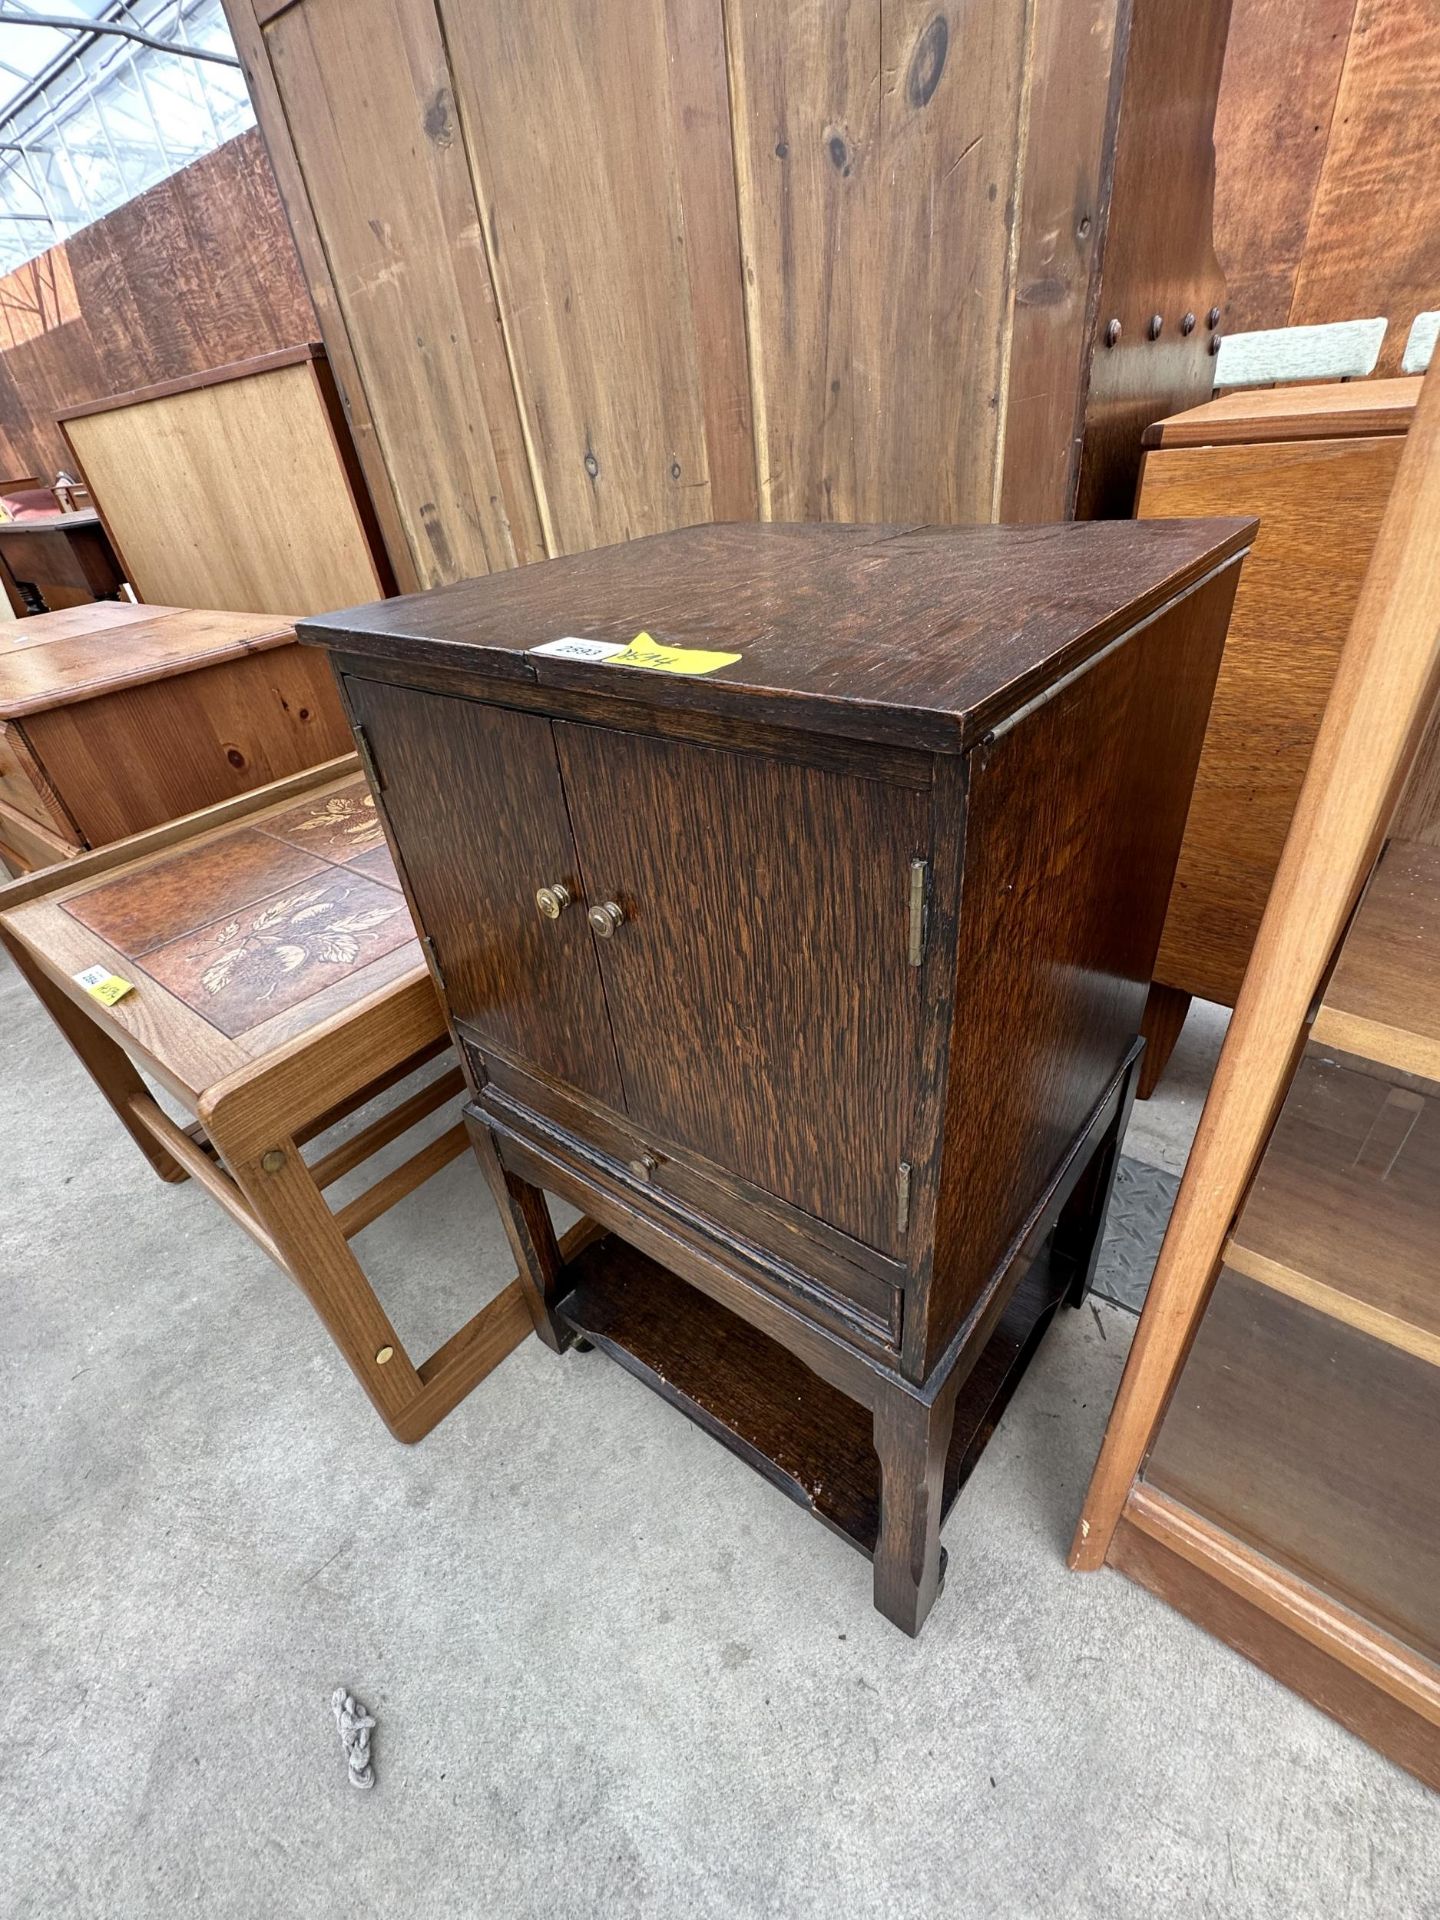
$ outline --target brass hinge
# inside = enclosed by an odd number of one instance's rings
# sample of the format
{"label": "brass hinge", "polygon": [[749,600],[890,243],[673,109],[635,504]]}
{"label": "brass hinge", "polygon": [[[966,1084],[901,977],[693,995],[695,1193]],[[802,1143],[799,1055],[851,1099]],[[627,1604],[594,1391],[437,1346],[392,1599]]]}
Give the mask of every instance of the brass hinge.
{"label": "brass hinge", "polygon": [[897,1176],[897,1232],[903,1234],[907,1231],[909,1223],[911,1198],[911,1177],[912,1171],[910,1163],[902,1162],[899,1166]]}
{"label": "brass hinge", "polygon": [[428,957],[433,973],[442,993],[448,998],[448,991],[435,944],[432,937],[427,934],[421,934],[421,944]]}
{"label": "brass hinge", "polygon": [[380,775],[364,726],[358,723],[352,729],[357,752],[368,780],[373,790],[378,793],[384,790],[384,782]]}
{"label": "brass hinge", "polygon": [[917,969],[923,962],[927,930],[928,861],[914,858],[910,863],[908,964]]}

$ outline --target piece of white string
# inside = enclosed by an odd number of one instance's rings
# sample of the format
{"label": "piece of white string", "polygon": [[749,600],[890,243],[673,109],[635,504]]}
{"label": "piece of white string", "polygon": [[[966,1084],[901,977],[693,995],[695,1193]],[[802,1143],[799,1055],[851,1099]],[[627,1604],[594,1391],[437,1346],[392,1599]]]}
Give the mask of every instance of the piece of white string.
{"label": "piece of white string", "polygon": [[361,1703],[343,1687],[336,1687],[331,1700],[342,1745],[347,1758],[350,1784],[356,1788],[369,1789],[375,1784],[370,1754],[370,1735],[378,1723]]}

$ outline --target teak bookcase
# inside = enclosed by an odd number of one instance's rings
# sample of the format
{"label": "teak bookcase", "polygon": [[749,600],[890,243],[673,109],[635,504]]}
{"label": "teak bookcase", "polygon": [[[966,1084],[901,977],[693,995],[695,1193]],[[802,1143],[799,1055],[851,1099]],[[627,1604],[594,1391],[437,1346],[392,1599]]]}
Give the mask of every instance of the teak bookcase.
{"label": "teak bookcase", "polygon": [[1440,575],[1440,375],[1428,375],[1143,1315],[1071,1553],[1076,1567],[1119,1566],[1277,1675],[1435,1787],[1440,1788],[1440,956],[1440,850],[1397,838],[1378,856],[1440,691],[1435,582]]}

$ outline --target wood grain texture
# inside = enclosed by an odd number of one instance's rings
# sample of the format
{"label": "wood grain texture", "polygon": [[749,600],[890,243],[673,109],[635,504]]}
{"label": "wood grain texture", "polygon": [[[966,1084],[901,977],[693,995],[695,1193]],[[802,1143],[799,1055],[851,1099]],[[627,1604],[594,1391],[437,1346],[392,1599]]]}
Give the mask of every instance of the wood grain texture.
{"label": "wood grain texture", "polygon": [[955,992],[959,1006],[984,1006],[985,1019],[959,1018],[952,1038],[933,1272],[928,1289],[926,1368],[950,1340],[1131,1047],[1140,1023],[1234,583],[1234,571],[1220,575],[973,758]]}
{"label": "wood grain texture", "polygon": [[[586,914],[590,901],[575,850],[550,724],[546,719],[351,679],[345,691],[380,776],[385,812],[418,921],[432,940],[450,1012],[505,1054],[572,1083],[612,1106],[623,1106],[622,1085]],[[573,903],[554,920],[543,918],[536,903],[538,889],[565,886]],[[479,835],[471,827],[469,808],[479,803],[486,823]]]}
{"label": "wood grain texture", "polygon": [[1154,1492],[1137,1488],[1115,1537],[1111,1563],[1424,1781],[1440,1791],[1440,1737],[1437,1726],[1435,1670],[1400,1643],[1384,1637],[1310,1587]]}
{"label": "wood grain texture", "polygon": [[99,845],[327,760],[344,750],[348,739],[332,681],[302,649],[292,646],[242,654],[224,662],[32,715],[25,723],[28,738],[88,844]]}
{"label": "wood grain texture", "polygon": [[[1225,278],[1226,330],[1243,331],[1289,325],[1296,278],[1305,254],[1317,192],[1332,131],[1337,97],[1357,0],[1313,0],[1300,8],[1285,0],[1234,0],[1215,124],[1216,169],[1215,246]],[[1326,319],[1351,318],[1367,310],[1362,302],[1317,316]]]}
{"label": "wood grain texture", "polygon": [[0,279],[0,471],[50,477],[70,461],[54,417],[69,406],[308,340],[315,335],[314,315],[259,131],[249,130]]}
{"label": "wood grain texture", "polygon": [[308,360],[121,406],[112,399],[99,412],[66,415],[65,432],[138,596],[166,604],[288,614],[317,612],[335,604],[378,597],[387,585],[371,549],[316,369]]}
{"label": "wood grain texture", "polygon": [[1399,1071],[1440,1082],[1440,847],[1391,841],[1345,941],[1313,1031],[1319,1043],[1340,1046]]}
{"label": "wood grain texture", "polygon": [[1232,1006],[1245,973],[1400,460],[1404,441],[1394,435],[1239,446],[1217,445],[1146,453],[1138,511],[1143,518],[1196,515],[1221,503],[1257,515],[1261,526],[1238,589],[1156,968],[1157,981]]}
{"label": "wood grain texture", "polygon": [[537,558],[545,551],[442,31],[432,6],[379,0],[305,0],[269,22],[262,44],[321,238],[337,304],[389,472],[420,586],[431,586]]}
{"label": "wood grain texture", "polygon": [[1227,1265],[1381,1339],[1440,1366],[1440,1301],[1435,1284],[1435,1249],[1440,1221],[1440,1092],[1424,1082],[1401,1085],[1333,1058],[1321,1041],[1313,1041],[1302,1061],[1226,1251]]}
{"label": "wood grain texture", "polygon": [[421,586],[350,334],[341,314],[335,282],[287,122],[263,36],[260,11],[250,0],[221,0],[271,164],[300,267],[312,299],[320,338],[324,340],[335,384],[398,589],[410,593]]}
{"label": "wood grain texture", "polygon": [[1433,1661],[1440,1659],[1440,1480],[1431,1469],[1440,1447],[1440,1400],[1433,1366],[1227,1269],[1221,1276],[1145,1468],[1145,1481],[1309,1581]]}
{"label": "wood grain texture", "polygon": [[255,653],[293,645],[293,627],[274,617],[156,605],[138,607],[117,603],[93,603],[78,620],[79,608],[36,616],[22,624],[14,644],[0,643],[0,714],[12,720]]}
{"label": "wood grain texture", "polygon": [[1215,240],[1229,286],[1228,327],[1238,330],[1333,322],[1382,313],[1389,321],[1379,372],[1398,374],[1411,321],[1435,304],[1439,199],[1428,157],[1435,135],[1434,101],[1439,73],[1433,7],[1425,0],[1320,0],[1302,9],[1274,0],[1236,0],[1216,126],[1219,166]]}
{"label": "wood grain texture", "polygon": [[442,3],[441,14],[522,413],[549,552],[571,552],[698,521],[752,518],[755,494],[721,9],[711,0],[640,0],[608,13],[588,0],[520,0],[504,8]]}
{"label": "wood grain texture", "polygon": [[[1034,694],[1248,546],[1254,522],[1227,520],[1018,527],[725,526],[693,528],[300,624],[301,638],[353,655],[472,674],[494,697],[525,702],[550,690],[631,701],[660,711],[696,712],[947,753],[962,751]],[[528,650],[566,634],[628,643],[642,627],[661,643],[736,651],[740,661],[698,678],[572,662]]]}
{"label": "wood grain texture", "polygon": [[1228,393],[1155,423],[1146,433],[1145,446],[1163,448],[1247,444],[1360,435],[1402,434],[1408,430],[1420,392],[1421,376],[1293,386]]}
{"label": "wood grain texture", "polygon": [[1299,264],[1289,318],[1293,325],[1381,312],[1391,321],[1380,371],[1395,372],[1415,313],[1435,307],[1440,274],[1440,194],[1432,163],[1440,88],[1440,40],[1433,0],[1358,0],[1304,253]]}
{"label": "wood grain texture", "polygon": [[561,724],[555,732],[587,901],[616,901],[626,918],[615,936],[596,943],[630,1118],[638,1128],[692,1150],[880,1251],[901,1255],[907,1243],[897,1213],[897,1173],[921,1151],[912,1129],[922,971],[907,960],[910,862],[931,857],[928,807],[913,792],[730,753]]}
{"label": "wood grain texture", "polygon": [[1110,104],[1117,49],[1123,43],[1127,12],[1118,0],[1034,0],[1031,22],[1009,348],[1003,417],[1003,470],[997,519],[1008,522],[1066,518],[1071,510],[1080,449],[1080,414],[1093,318],[1090,309],[1108,182]]}
{"label": "wood grain texture", "polygon": [[1221,1249],[1296,1064],[1306,1024],[1340,937],[1373,865],[1440,692],[1440,641],[1433,618],[1432,585],[1440,564],[1440,379],[1431,378],[1422,392],[1276,877],[1177,1200],[1072,1548],[1073,1566],[1101,1566],[1130,1489],[1209,1298]]}
{"label": "wood grain texture", "polygon": [[726,8],[762,515],[766,519],[925,518],[948,522],[992,519],[996,511],[1001,410],[1012,274],[1010,229],[1016,200],[1027,9],[1017,0],[975,8],[855,0],[820,8],[744,0]]}
{"label": "wood grain texture", "polygon": [[[1214,382],[1207,314],[1223,303],[1223,282],[1212,244],[1214,177],[1213,122],[1232,0],[1211,0],[1181,9],[1171,0],[1132,0],[1124,54],[1126,82],[1118,104],[1111,192],[1107,206],[1082,429],[1083,439],[1075,511],[1080,517],[1128,515],[1132,510],[1142,433],[1155,418],[1208,397]],[[1116,345],[1105,345],[1105,331],[1117,319],[1121,329]],[[1182,330],[1186,312],[1197,317],[1192,332]],[[1152,338],[1152,318],[1159,316],[1162,332]]]}

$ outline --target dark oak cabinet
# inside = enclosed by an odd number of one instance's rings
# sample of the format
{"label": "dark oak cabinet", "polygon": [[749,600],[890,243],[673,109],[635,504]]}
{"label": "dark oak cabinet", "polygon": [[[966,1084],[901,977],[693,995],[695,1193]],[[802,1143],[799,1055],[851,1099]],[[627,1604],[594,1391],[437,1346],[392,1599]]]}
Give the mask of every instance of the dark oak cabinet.
{"label": "dark oak cabinet", "polygon": [[[579,1337],[614,1354],[875,1559],[876,1605],[915,1632],[939,1589],[939,1525],[1057,1305],[1086,1291],[1138,1057],[1136,1037],[1249,522],[964,529],[702,527],[302,624],[302,637],[328,646],[468,1073],[470,1127],[531,1290],[538,1332],[559,1350]],[[562,1266],[540,1189],[578,1204],[606,1232]],[[643,629],[675,656],[650,669],[612,658]],[[535,651],[567,636],[602,643],[610,658]],[[692,648],[739,656],[692,677]]]}

